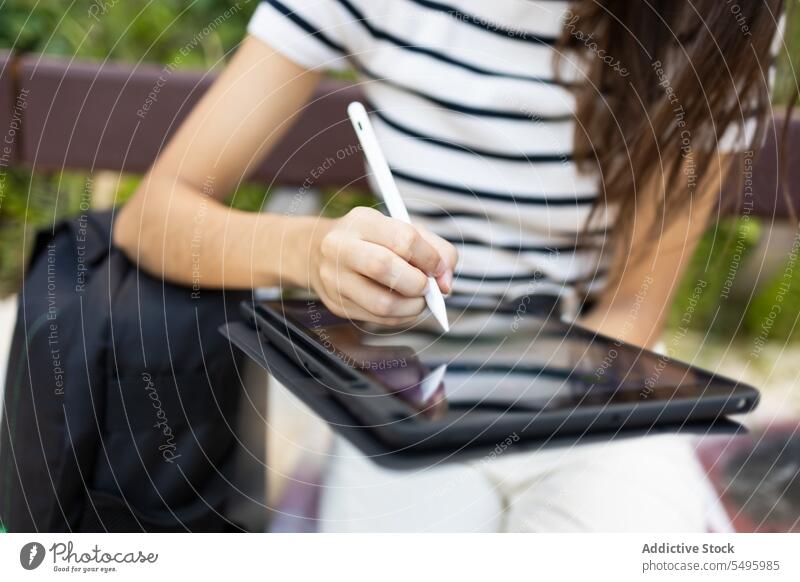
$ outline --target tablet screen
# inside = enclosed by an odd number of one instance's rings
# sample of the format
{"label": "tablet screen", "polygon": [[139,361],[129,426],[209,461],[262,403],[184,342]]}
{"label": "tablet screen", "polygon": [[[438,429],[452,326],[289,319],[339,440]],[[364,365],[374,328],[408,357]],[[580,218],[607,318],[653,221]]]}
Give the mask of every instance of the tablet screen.
{"label": "tablet screen", "polygon": [[281,313],[327,354],[426,415],[437,416],[448,410],[536,411],[584,406],[604,406],[615,403],[697,397],[717,391],[721,395],[730,395],[733,384],[725,385],[709,374],[657,354],[597,335],[585,329],[553,319],[526,318],[524,328],[508,327],[506,332],[466,336],[454,334],[443,335],[371,328],[333,316],[318,299],[267,303],[272,310]]}

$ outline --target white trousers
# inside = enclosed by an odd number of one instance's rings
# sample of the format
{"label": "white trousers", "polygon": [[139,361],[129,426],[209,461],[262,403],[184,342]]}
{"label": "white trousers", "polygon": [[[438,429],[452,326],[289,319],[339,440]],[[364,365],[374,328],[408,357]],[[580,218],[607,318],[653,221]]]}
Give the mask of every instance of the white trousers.
{"label": "white trousers", "polygon": [[456,463],[420,471],[400,472],[384,469],[374,464],[343,439],[337,437],[333,452],[333,458],[324,483],[320,512],[321,531],[336,532],[701,532],[707,531],[707,482],[687,436],[660,435],[531,452],[512,453],[513,446],[496,459],[465,463]]}

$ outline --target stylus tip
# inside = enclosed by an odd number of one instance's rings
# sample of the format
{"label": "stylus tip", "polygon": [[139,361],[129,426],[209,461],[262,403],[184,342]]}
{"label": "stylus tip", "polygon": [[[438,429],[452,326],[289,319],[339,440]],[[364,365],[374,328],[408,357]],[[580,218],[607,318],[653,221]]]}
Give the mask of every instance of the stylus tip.
{"label": "stylus tip", "polygon": [[444,308],[443,304],[441,309],[431,309],[431,311],[437,321],[445,333],[449,332],[450,328],[445,309]]}
{"label": "stylus tip", "polygon": [[448,322],[445,302],[434,278],[429,277],[429,282],[428,289],[425,295],[426,302],[432,314],[445,332],[449,332],[450,327]]}

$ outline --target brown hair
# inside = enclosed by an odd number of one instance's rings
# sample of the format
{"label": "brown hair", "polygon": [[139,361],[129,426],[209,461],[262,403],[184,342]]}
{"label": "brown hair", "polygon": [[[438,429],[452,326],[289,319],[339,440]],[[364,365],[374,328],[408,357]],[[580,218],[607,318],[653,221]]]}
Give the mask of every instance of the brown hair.
{"label": "brown hair", "polygon": [[[563,71],[564,59],[579,59],[582,75],[573,86],[576,100],[575,161],[583,168],[599,169],[601,190],[589,219],[609,206],[621,209],[606,242],[614,260],[609,282],[618,281],[626,262],[637,255],[632,247],[635,208],[652,209],[656,228],[668,224],[672,209],[690,203],[693,194],[708,176],[708,169],[718,162],[715,156],[720,137],[727,131],[742,130],[745,120],[754,117],[757,124],[753,142],[761,144],[770,107],[768,76],[774,58],[770,51],[783,5],[783,0],[652,0],[645,2],[626,0],[575,0],[570,7],[557,48],[556,71]],[[641,200],[648,195],[656,200]]]}

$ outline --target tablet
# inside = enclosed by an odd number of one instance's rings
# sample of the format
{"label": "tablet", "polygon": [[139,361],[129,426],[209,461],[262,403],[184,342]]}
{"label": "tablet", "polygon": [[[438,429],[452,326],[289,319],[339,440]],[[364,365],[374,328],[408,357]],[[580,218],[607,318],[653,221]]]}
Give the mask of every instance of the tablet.
{"label": "tablet", "polygon": [[525,326],[509,326],[506,333],[471,335],[421,333],[415,330],[379,329],[336,317],[317,299],[244,303],[243,309],[263,338],[322,385],[361,424],[390,446],[412,449],[450,449],[512,438],[537,440],[569,434],[618,431],[714,420],[728,414],[748,412],[758,404],[758,393],[754,388],[555,319],[525,316]]}

